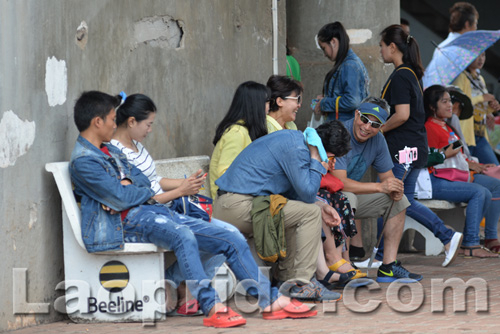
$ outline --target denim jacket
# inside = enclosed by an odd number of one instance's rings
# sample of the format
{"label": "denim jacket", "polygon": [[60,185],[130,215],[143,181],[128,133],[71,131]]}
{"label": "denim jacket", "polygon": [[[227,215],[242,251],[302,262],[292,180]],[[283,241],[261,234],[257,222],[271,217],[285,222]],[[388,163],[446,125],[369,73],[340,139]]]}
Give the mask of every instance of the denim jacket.
{"label": "denim jacket", "polygon": [[366,69],[360,58],[350,48],[346,57],[329,82],[325,84],[324,90],[325,96],[321,101],[321,111],[327,114],[327,120],[332,120],[336,119],[336,99],[340,96],[338,109],[339,113],[339,120],[344,122],[354,117],[354,112],[359,106],[362,100],[369,95],[368,89],[370,80]]}
{"label": "denim jacket", "polygon": [[310,157],[310,151],[306,143],[302,132],[295,130],[281,130],[269,134],[254,141],[240,153],[226,171],[215,183],[222,191],[257,196],[265,196],[273,194],[280,194],[292,200],[298,200],[308,203],[315,202],[321,179],[326,170],[320,162]]}
{"label": "denim jacket", "polygon": [[[102,208],[103,204],[116,211],[122,211],[140,205],[152,197],[154,193],[150,186],[150,181],[140,170],[130,164],[120,150],[112,145],[106,145],[112,157],[108,156],[84,138],[79,135],[72,153],[69,168],[76,195],[81,196],[81,203],[82,221],[81,225],[83,241],[89,253],[123,248],[123,232],[120,214],[112,214]],[[133,184],[125,186],[119,182],[124,178],[129,179]]]}

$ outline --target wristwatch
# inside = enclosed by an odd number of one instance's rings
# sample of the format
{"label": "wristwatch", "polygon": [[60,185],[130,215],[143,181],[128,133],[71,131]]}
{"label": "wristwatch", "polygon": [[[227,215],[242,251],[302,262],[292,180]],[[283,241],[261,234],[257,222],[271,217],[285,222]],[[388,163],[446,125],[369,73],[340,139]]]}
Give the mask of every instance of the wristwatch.
{"label": "wristwatch", "polygon": [[150,205],[161,204],[153,198],[148,199],[144,204],[146,205]]}

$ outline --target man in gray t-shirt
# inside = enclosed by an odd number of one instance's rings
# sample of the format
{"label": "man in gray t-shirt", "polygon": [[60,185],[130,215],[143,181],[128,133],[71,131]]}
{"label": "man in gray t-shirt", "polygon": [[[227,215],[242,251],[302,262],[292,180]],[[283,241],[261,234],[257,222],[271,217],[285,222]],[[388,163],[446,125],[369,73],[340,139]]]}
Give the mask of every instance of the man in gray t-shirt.
{"label": "man in gray t-shirt", "polygon": [[[384,253],[383,262],[378,271],[377,282],[391,282],[401,278],[416,280],[422,279],[421,275],[413,274],[401,266],[400,262],[396,260],[398,248],[404,227],[406,209],[410,204],[404,194],[404,185],[402,181],[394,177],[392,170],[393,165],[386,142],[380,131],[388,116],[389,107],[383,99],[368,97],[363,102],[355,113],[355,118],[344,123],[351,136],[351,151],[346,155],[337,159],[333,173],[338,178],[344,183],[343,191],[348,198],[355,213],[355,219],[377,218],[389,215],[384,232]],[[359,182],[370,165],[378,172],[380,182]]]}

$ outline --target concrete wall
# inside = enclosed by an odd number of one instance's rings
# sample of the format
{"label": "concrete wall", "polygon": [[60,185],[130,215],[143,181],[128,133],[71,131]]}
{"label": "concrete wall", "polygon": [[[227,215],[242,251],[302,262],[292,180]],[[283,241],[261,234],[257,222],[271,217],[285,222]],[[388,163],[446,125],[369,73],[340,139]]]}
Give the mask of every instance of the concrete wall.
{"label": "concrete wall", "polygon": [[[75,101],[82,91],[95,89],[115,94],[123,90],[129,93],[142,92],[153,98],[159,109],[154,130],[145,144],[156,159],[188,155],[211,154],[214,128],[227,110],[236,86],[247,79],[265,82],[272,73],[272,22],[271,1],[265,0],[150,0],[146,1],[128,0],[15,0],[1,0],[0,5],[0,212],[2,231],[0,235],[2,270],[0,285],[0,332],[63,318],[53,308],[54,299],[63,293],[55,291],[56,284],[63,280],[63,260],[60,198],[51,175],[44,170],[44,163],[69,159],[77,134],[72,118],[72,109]],[[49,303],[49,314],[13,314],[13,268],[27,268],[27,301],[31,303]],[[280,71],[284,71],[285,41],[285,1],[279,1]]]}
{"label": "concrete wall", "polygon": [[311,118],[310,100],[322,92],[322,87],[325,76],[329,70],[333,67],[333,63],[326,58],[321,50],[317,48],[314,37],[322,26],[330,22],[339,21],[344,25],[350,36],[352,49],[360,57],[368,71],[371,80],[370,87],[370,95],[380,96],[382,86],[394,68],[392,65],[384,65],[381,58],[379,48],[379,33],[390,24],[399,23],[400,8],[398,0],[384,0],[370,1],[358,0],[354,1],[336,0],[287,0],[287,35],[289,47],[300,64],[302,81],[305,87],[304,96],[304,102],[300,111],[297,116],[298,129],[304,129],[307,121]]}

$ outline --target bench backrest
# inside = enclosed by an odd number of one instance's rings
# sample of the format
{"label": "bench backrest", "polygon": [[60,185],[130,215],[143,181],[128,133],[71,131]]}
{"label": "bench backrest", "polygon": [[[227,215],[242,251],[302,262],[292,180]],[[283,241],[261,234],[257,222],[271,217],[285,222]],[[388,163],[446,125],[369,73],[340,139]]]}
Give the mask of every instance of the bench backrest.
{"label": "bench backrest", "polygon": [[81,234],[81,212],[75,199],[73,192],[69,169],[69,162],[55,162],[53,163],[48,163],[44,166],[47,171],[52,173],[59,191],[62,200],[62,204],[67,215],[76,240],[81,247],[85,249],[85,246]]}

